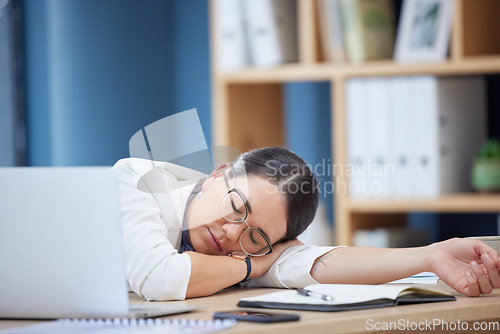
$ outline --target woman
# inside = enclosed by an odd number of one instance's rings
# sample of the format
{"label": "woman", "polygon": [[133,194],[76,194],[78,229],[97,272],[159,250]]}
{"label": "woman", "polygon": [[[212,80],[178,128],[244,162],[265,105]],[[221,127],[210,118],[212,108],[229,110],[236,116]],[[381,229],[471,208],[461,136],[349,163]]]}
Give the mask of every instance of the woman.
{"label": "woman", "polygon": [[121,188],[123,228],[127,278],[133,291],[149,300],[176,300],[210,295],[224,288],[243,281],[249,286],[296,288],[315,283],[339,283],[378,284],[409,276],[422,271],[431,271],[460,293],[471,296],[487,293],[500,286],[500,260],[496,251],[477,240],[453,239],[423,247],[402,249],[386,249],[351,247],[317,247],[300,243],[296,238],[313,220],[318,202],[317,181],[302,159],[284,148],[272,147],[245,153],[229,166],[223,164],[209,176],[169,163],[161,163],[140,159],[121,159],[113,168],[117,171]]}

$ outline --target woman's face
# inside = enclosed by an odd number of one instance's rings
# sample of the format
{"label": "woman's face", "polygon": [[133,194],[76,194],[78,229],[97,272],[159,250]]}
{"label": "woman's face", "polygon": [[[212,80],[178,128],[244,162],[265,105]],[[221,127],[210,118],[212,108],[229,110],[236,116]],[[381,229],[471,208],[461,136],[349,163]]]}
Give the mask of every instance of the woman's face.
{"label": "woman's face", "polygon": [[[226,255],[235,251],[242,251],[239,241],[240,236],[247,226],[244,222],[230,222],[223,218],[219,210],[220,198],[229,191],[223,177],[211,177],[204,183],[202,195],[198,198],[194,197],[188,208],[187,216],[188,232],[190,243],[197,252],[210,255]],[[286,209],[282,196],[277,187],[265,179],[257,176],[249,176],[244,179],[239,177],[234,180],[234,186],[247,200],[247,204],[250,209],[246,220],[249,226],[260,229],[268,239],[272,245],[285,236],[287,224]],[[233,188],[232,178],[228,185]]]}

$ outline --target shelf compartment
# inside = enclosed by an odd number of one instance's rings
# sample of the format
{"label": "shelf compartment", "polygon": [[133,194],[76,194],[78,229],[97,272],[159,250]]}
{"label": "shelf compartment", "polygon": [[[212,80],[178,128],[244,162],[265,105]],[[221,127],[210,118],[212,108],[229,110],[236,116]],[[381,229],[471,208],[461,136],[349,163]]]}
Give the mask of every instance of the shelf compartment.
{"label": "shelf compartment", "polygon": [[228,89],[227,101],[228,105],[227,112],[227,129],[229,142],[222,144],[233,146],[244,152],[257,148],[269,146],[283,146],[284,135],[282,109],[282,89],[281,84],[247,85],[232,84],[227,87]]}
{"label": "shelf compartment", "polygon": [[327,63],[311,64],[287,64],[271,69],[261,69],[249,68],[242,70],[237,73],[220,73],[218,78],[229,83],[255,83],[301,81],[316,81],[335,80],[335,78],[342,78],[368,76],[420,75],[427,74],[442,76],[447,75],[460,75],[477,74],[500,73],[500,57],[499,55],[468,58],[458,61],[449,60],[445,62],[435,63],[403,64],[397,63],[393,60],[373,61],[357,64],[352,63],[336,64]]}
{"label": "shelf compartment", "polygon": [[462,16],[463,51],[464,57],[484,55],[500,55],[500,34],[498,34],[498,15],[500,12],[500,1],[496,0],[462,0]]}
{"label": "shelf compartment", "polygon": [[500,212],[500,194],[470,194],[455,194],[445,195],[432,199],[421,199],[417,198],[399,199],[369,200],[358,200],[348,199],[347,204],[351,212],[362,213],[394,213],[419,212]]}

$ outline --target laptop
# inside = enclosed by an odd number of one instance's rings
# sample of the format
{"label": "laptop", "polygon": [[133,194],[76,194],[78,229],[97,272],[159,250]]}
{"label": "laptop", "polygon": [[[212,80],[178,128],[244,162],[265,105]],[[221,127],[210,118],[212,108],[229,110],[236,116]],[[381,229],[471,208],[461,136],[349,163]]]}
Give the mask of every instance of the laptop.
{"label": "laptop", "polygon": [[185,312],[200,308],[180,302],[169,304],[163,302],[161,306],[136,309],[129,308],[128,287],[125,276],[121,229],[118,181],[113,171],[108,167],[18,167],[14,168],[0,168],[0,318],[46,319],[61,318],[106,318],[127,317],[138,318],[159,316]]}

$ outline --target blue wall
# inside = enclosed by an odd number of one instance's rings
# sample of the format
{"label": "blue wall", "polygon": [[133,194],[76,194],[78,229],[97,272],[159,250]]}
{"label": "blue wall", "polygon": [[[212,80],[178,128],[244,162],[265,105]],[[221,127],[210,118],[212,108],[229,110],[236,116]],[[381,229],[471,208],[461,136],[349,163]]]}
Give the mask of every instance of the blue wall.
{"label": "blue wall", "polygon": [[17,110],[15,88],[16,83],[14,79],[15,67],[16,63],[14,58],[15,54],[14,50],[15,46],[14,33],[12,18],[13,8],[13,2],[0,7],[0,166],[15,166],[17,162],[16,159],[16,145],[15,138],[16,116]]}
{"label": "blue wall", "polygon": [[133,134],[144,126],[170,114],[195,107],[198,111],[208,140],[210,135],[209,109],[210,104],[208,48],[207,28],[208,22],[206,1],[122,0],[24,0],[28,127],[28,160],[30,165],[111,165],[119,158],[128,156],[128,141]]}
{"label": "blue wall", "polygon": [[174,72],[175,109],[179,111],[187,110],[193,108],[197,108],[198,113],[208,146],[211,145],[211,126],[210,112],[211,108],[210,87],[210,57],[209,34],[209,25],[208,0],[177,0],[172,2],[175,15],[173,19],[174,30],[173,43],[174,62],[175,64]]}
{"label": "blue wall", "polygon": [[[193,108],[197,108],[207,141],[211,144],[210,95],[210,76],[208,2],[204,0],[24,0],[27,98],[28,140],[28,162],[32,165],[110,165],[120,158],[129,156],[128,141],[133,134],[146,125],[171,114]],[[285,86],[284,102],[286,107],[286,144],[313,166],[331,158],[330,121],[330,88],[328,83],[290,83]],[[433,241],[455,235],[496,234],[496,215],[448,215],[416,214],[409,217],[411,226],[430,228]],[[498,98],[489,104],[494,105],[490,125],[490,134],[498,136],[499,105]],[[497,77],[490,85],[489,97],[498,95],[499,81]],[[329,195],[324,200],[329,207],[329,216],[332,217],[332,199]],[[322,181],[331,180],[326,175]]]}
{"label": "blue wall", "polygon": [[[331,122],[331,111],[330,84],[327,82],[298,82],[285,85],[284,92],[286,145],[309,164],[312,166],[320,183],[319,189],[323,190],[326,182],[331,182],[333,178],[330,171],[332,170]],[[320,198],[327,207],[329,220],[333,222],[333,197],[331,192],[326,192],[322,191]]]}

